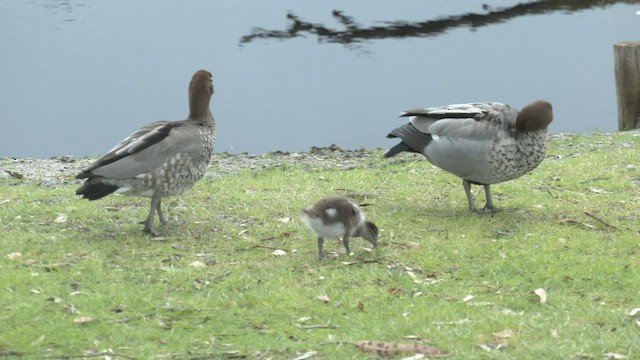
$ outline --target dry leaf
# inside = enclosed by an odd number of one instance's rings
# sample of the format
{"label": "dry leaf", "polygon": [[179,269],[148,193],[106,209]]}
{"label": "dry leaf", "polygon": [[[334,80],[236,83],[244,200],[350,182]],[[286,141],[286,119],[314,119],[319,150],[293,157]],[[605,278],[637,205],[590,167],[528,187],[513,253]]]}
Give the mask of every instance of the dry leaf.
{"label": "dry leaf", "polygon": [[407,357],[400,359],[403,360],[418,360],[426,358],[424,357],[426,356],[420,353]]}
{"label": "dry leaf", "polygon": [[494,334],[495,337],[503,339],[512,337],[514,333],[513,330],[509,329],[506,329],[504,330]]}
{"label": "dry leaf", "polygon": [[29,345],[34,346],[41,344],[46,338],[46,335],[42,335],[37,339],[35,340]]}
{"label": "dry leaf", "polygon": [[286,251],[278,249],[272,252],[272,255],[277,256],[282,256],[287,255]]}
{"label": "dry leaf", "polygon": [[304,360],[309,359],[315,356],[319,352],[315,351],[309,351],[293,359],[294,360]]}
{"label": "dry leaf", "polygon": [[323,302],[323,303],[327,303],[330,302],[330,298],[326,294],[322,294],[322,295],[317,296],[317,299]]}
{"label": "dry leaf", "polygon": [[496,344],[491,343],[487,344],[478,344],[479,347],[483,350],[487,352],[490,352],[496,350],[501,350],[505,348],[506,348],[506,344]]}
{"label": "dry leaf", "polygon": [[249,239],[252,237],[247,229],[244,229],[237,234],[245,239]]}
{"label": "dry leaf", "polygon": [[605,360],[612,359],[624,359],[628,358],[628,356],[616,353],[608,352],[610,353],[606,353],[603,355]]}
{"label": "dry leaf", "polygon": [[207,265],[205,263],[198,261],[194,261],[188,265],[192,266],[191,267],[199,269],[207,268]]}
{"label": "dry leaf", "polygon": [[410,242],[406,244],[406,248],[409,249],[416,249],[420,248],[421,245],[418,243],[414,242]]}
{"label": "dry leaf", "polygon": [[541,305],[542,304],[545,304],[547,301],[547,295],[545,290],[541,288],[534,290],[534,293],[539,296]]}
{"label": "dry leaf", "polygon": [[401,288],[397,288],[393,287],[395,288],[389,288],[388,290],[388,294],[391,296],[400,296],[404,295],[408,293],[407,291]]}
{"label": "dry leaf", "polygon": [[433,324],[440,325],[459,325],[473,322],[471,320],[467,318],[463,318],[463,319],[455,321],[433,321]]}
{"label": "dry leaf", "polygon": [[14,260],[18,259],[22,257],[22,254],[19,252],[13,252],[6,255],[10,260]]}
{"label": "dry leaf", "polygon": [[353,344],[362,351],[375,353],[381,356],[393,356],[400,352],[406,352],[418,354],[423,354],[429,357],[449,356],[449,353],[441,349],[434,347],[425,345],[415,344],[394,343],[373,341],[363,341],[358,341]]}
{"label": "dry leaf", "polygon": [[409,340],[413,340],[417,341],[418,340],[422,340],[422,338],[420,336],[416,335],[408,335],[404,337],[404,339]]}
{"label": "dry leaf", "polygon": [[635,308],[631,310],[628,315],[633,317],[634,316],[638,315],[640,312],[640,308]]}
{"label": "dry leaf", "polygon": [[513,310],[506,308],[500,311],[501,314],[505,315],[516,316],[520,316],[524,315],[524,311],[521,311],[517,312]]}
{"label": "dry leaf", "polygon": [[422,282],[422,281],[418,279],[417,275],[412,271],[411,270],[407,270],[406,273],[412,278],[413,282],[417,284],[421,284]]}
{"label": "dry leaf", "polygon": [[495,305],[494,303],[490,302],[469,302],[468,305],[471,306],[491,306]]}
{"label": "dry leaf", "polygon": [[93,321],[93,318],[89,316],[82,316],[75,318],[73,321],[74,323],[79,324],[91,322]]}

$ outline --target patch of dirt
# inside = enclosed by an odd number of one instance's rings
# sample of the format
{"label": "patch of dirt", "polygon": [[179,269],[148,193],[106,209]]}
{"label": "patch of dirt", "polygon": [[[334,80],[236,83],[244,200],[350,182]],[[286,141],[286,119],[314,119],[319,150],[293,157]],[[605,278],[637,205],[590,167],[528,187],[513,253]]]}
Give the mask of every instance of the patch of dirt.
{"label": "patch of dirt", "polygon": [[[212,156],[206,176],[213,177],[218,177],[224,174],[237,173],[247,170],[254,171],[267,169],[272,167],[290,165],[303,165],[312,168],[339,169],[348,169],[361,165],[373,155],[367,150],[344,150],[336,145],[326,147],[312,147],[309,152],[284,152],[278,151],[257,155],[244,153],[240,154],[217,153]],[[27,158],[23,159],[7,158],[0,158],[0,179],[13,179],[45,186],[57,186],[65,184],[80,184],[81,180],[75,179],[75,175],[98,159],[93,157],[58,156],[48,159],[41,159]]]}

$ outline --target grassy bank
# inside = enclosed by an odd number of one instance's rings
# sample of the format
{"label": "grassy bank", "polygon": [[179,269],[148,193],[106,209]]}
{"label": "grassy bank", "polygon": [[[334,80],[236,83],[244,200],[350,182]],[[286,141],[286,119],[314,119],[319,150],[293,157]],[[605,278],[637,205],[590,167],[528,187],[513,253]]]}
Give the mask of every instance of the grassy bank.
{"label": "grassy bank", "polygon": [[[491,216],[470,215],[460,180],[436,168],[418,156],[407,155],[396,161],[386,161],[379,150],[355,169],[330,170],[294,164],[201,180],[191,191],[163,203],[169,215],[187,221],[184,225],[158,227],[165,235],[154,240],[143,234],[137,221],[146,217],[149,203],[146,199],[112,196],[96,202],[83,201],[72,195],[77,185],[47,187],[19,179],[2,179],[0,198],[0,355],[31,358],[112,354],[110,358],[206,359],[228,358],[291,359],[298,357],[333,359],[365,359],[379,356],[361,351],[348,342],[363,340],[426,344],[448,351],[451,359],[545,359],[558,358],[600,359],[608,353],[640,358],[640,315],[628,315],[640,305],[639,215],[640,211],[640,136],[625,134],[554,137],[547,159],[533,172],[518,180],[494,186],[494,201],[503,211]],[[338,256],[318,262],[314,236],[297,217],[298,210],[332,193],[350,196],[367,205],[367,216],[381,228],[380,247],[368,251],[366,241],[356,238],[350,243],[355,256],[347,257],[339,241],[326,241],[325,252],[335,251]],[[543,304],[535,289],[544,289],[548,300]],[[275,256],[273,250],[284,250],[287,255]]]}

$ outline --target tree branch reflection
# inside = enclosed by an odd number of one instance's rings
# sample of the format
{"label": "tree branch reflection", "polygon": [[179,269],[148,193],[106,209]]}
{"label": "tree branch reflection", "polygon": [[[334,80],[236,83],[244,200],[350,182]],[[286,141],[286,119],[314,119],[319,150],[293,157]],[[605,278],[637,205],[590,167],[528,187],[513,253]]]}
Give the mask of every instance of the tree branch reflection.
{"label": "tree branch reflection", "polygon": [[384,21],[382,25],[366,27],[359,24],[351,17],[338,10],[333,10],[332,15],[345,29],[333,29],[319,23],[306,22],[291,11],[286,15],[289,22],[286,30],[269,30],[257,27],[253,29],[250,34],[242,37],[240,41],[241,45],[249,43],[258,39],[289,39],[309,34],[316,35],[319,42],[335,43],[351,45],[369,40],[393,38],[426,37],[436,36],[454,28],[463,27],[474,29],[503,22],[523,16],[551,13],[559,11],[569,13],[599,7],[605,7],[619,3],[638,4],[640,0],[542,0],[526,3],[519,3],[511,7],[493,8],[487,5],[483,5],[483,9],[486,13],[468,13],[419,22],[399,21]]}

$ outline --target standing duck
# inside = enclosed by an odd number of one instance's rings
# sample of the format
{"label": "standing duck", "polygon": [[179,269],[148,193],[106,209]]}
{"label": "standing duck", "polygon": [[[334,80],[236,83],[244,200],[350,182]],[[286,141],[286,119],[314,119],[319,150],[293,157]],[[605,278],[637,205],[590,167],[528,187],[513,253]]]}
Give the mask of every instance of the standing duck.
{"label": "standing duck", "polygon": [[553,118],[551,103],[539,99],[523,108],[520,112],[509,106],[498,102],[459,104],[438,107],[418,108],[406,111],[401,116],[410,118],[410,122],[390,132],[386,138],[399,138],[401,142],[389,150],[384,156],[391,157],[403,151],[416,152],[425,155],[432,164],[463,179],[463,186],[465,190],[470,210],[477,211],[470,190],[472,184],[483,185],[486,198],[486,204],[482,211],[487,212],[496,211],[491,196],[490,185],[518,178],[536,168],[546,155],[548,137],[547,128]]}
{"label": "standing duck", "polygon": [[96,200],[115,192],[120,194],[147,197],[151,198],[150,212],[144,222],[144,231],[156,235],[153,225],[156,210],[160,221],[164,224],[171,223],[164,215],[161,208],[161,198],[178,194],[189,188],[205,174],[215,143],[215,122],[209,107],[210,99],[214,92],[211,73],[205,70],[199,70],[193,75],[189,87],[189,104],[190,112],[188,118],[182,121],[158,121],[145,126],[128,136],[101,158],[77,175],[77,179],[86,179],[82,186],[75,193],[89,200]]}
{"label": "standing duck", "polygon": [[375,224],[366,220],[366,216],[357,204],[343,197],[328,197],[320,200],[311,207],[306,209],[301,210],[300,216],[304,223],[317,235],[318,255],[321,260],[323,257],[323,243],[325,237],[343,237],[343,243],[347,254],[351,254],[349,243],[349,237],[361,237],[370,242],[373,246],[377,246],[378,229]]}

